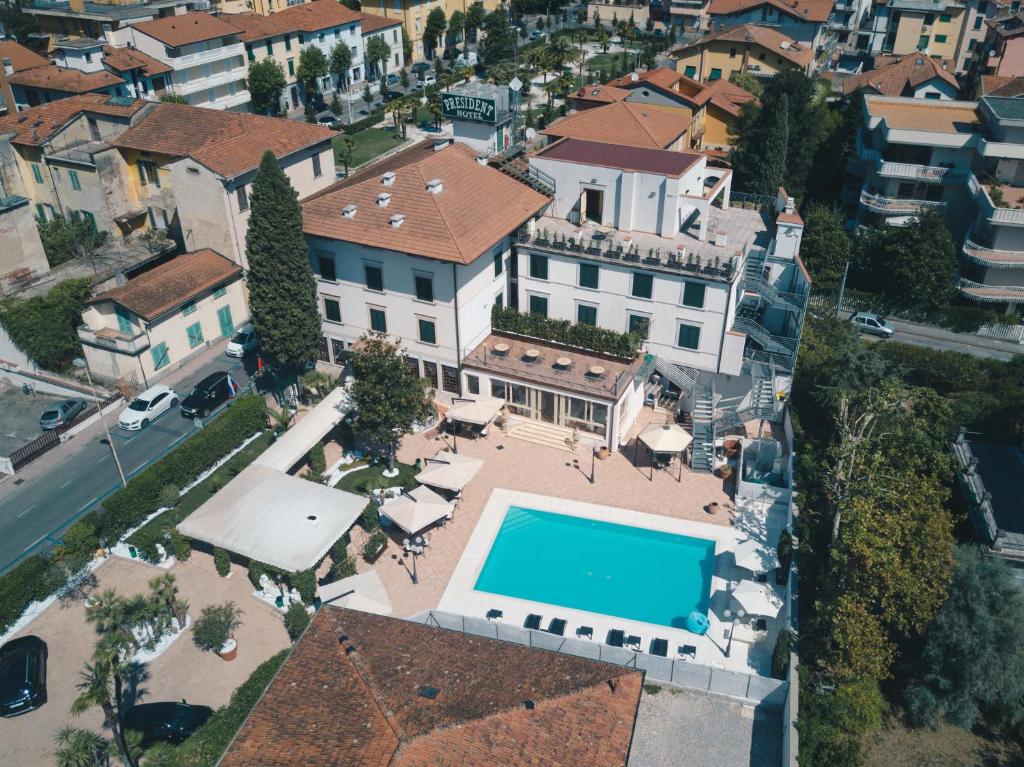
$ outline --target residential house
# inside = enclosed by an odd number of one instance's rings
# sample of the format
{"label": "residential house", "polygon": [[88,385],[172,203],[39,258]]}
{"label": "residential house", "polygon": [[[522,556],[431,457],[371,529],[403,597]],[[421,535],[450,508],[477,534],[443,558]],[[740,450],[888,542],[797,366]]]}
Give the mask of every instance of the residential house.
{"label": "residential house", "polygon": [[707,10],[710,32],[715,33],[731,27],[750,25],[766,26],[789,38],[793,39],[815,52],[825,46],[829,37],[827,25],[835,0],[794,0],[788,3],[781,0],[711,0]]}
{"label": "residential house", "polygon": [[147,388],[190,357],[208,348],[210,344],[231,335],[235,328],[249,320],[242,268],[235,262],[212,250],[205,249],[179,255],[131,278],[122,286],[103,292],[87,301],[77,333],[92,375],[112,380],[134,379],[143,388]]}
{"label": "residential house", "polygon": [[[642,690],[644,671],[450,630],[431,625],[327,605],[320,609],[238,732],[221,761],[222,767],[267,763],[287,767],[313,764],[384,765],[498,764],[511,767],[543,764],[547,767],[627,767]],[[402,658],[401,674],[394,671],[395,658]]]}
{"label": "residential house", "polygon": [[29,0],[21,4],[22,12],[32,16],[40,32],[56,37],[74,36],[98,39],[129,24],[199,10],[210,9],[210,0]]}
{"label": "residential house", "polygon": [[62,38],[55,45],[53,56],[54,62],[22,70],[8,77],[16,106],[20,110],[75,95],[90,93],[106,94],[112,96],[129,96],[124,79],[105,68],[103,64],[103,41],[86,38]]}
{"label": "residential house", "polygon": [[[431,10],[439,7],[444,11],[446,19],[451,17],[452,13],[457,10],[465,13],[473,2],[469,0],[369,0],[361,3],[362,11],[401,22],[412,46],[412,60],[432,59],[435,52],[424,50],[423,37],[427,18]],[[502,6],[500,0],[477,0],[487,13]],[[444,41],[438,41],[438,51],[444,47]]]}
{"label": "residential house", "polygon": [[945,0],[887,0],[873,5],[869,16],[864,19],[858,34],[858,47],[866,52],[902,55],[918,52],[924,55],[953,62],[953,72],[960,73],[967,71],[985,36],[985,22],[999,14],[1002,3],[997,0],[966,0],[962,3]]}
{"label": "residential house", "polygon": [[952,62],[935,59],[920,53],[913,53],[898,57],[877,56],[874,60],[874,69],[846,78],[843,83],[843,93],[848,96],[857,93],[902,97],[951,100],[958,98],[959,84],[952,72]]}
{"label": "residential house", "polygon": [[993,75],[1003,77],[1019,77],[1024,75],[1024,12],[1019,11],[1007,12],[986,20],[986,33],[983,45],[980,50],[976,49],[975,72],[979,75]]}
{"label": "residential house", "polygon": [[246,84],[247,69],[244,45],[240,39],[241,30],[225,21],[207,13],[190,13],[182,15],[165,17],[129,25],[106,35],[113,46],[134,48],[171,69],[165,76],[167,91],[186,98],[190,105],[244,112],[249,110],[250,97]]}
{"label": "residential house", "polygon": [[603,143],[657,149],[685,150],[690,144],[689,134],[693,121],[693,114],[690,109],[683,107],[668,107],[623,101],[619,101],[599,107],[578,112],[556,121],[541,132],[550,143],[562,138],[572,138]]}
{"label": "residential house", "polygon": [[1006,77],[994,75],[982,75],[978,79],[974,98],[979,99],[984,96],[997,96],[1015,98],[1024,96],[1024,77]]}
{"label": "residential house", "polygon": [[126,47],[119,48],[107,45],[103,49],[103,63],[106,68],[122,78],[125,82],[125,89],[128,95],[134,98],[158,100],[168,91],[168,80],[173,70],[170,66],[138,50]]}
{"label": "residential house", "polygon": [[12,90],[8,81],[8,77],[20,71],[47,65],[48,60],[13,40],[1,40],[0,45],[0,87],[0,116],[16,110],[16,104]]}
{"label": "residential house", "polygon": [[671,51],[670,56],[675,59],[677,71],[699,82],[709,82],[721,79],[729,80],[733,74],[746,72],[760,77],[770,77],[780,72],[794,70],[810,73],[814,64],[814,49],[807,44],[799,42],[774,28],[753,24],[746,24],[710,34],[693,43]]}

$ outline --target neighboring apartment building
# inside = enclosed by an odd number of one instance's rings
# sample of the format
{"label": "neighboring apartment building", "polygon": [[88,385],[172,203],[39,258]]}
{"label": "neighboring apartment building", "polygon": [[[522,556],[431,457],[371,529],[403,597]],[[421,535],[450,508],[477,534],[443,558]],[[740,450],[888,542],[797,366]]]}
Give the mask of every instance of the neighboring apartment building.
{"label": "neighboring apartment building", "polygon": [[0,44],[0,116],[17,110],[14,95],[8,80],[10,76],[27,69],[45,66],[49,63],[45,58],[16,42],[9,40],[2,40]]}
{"label": "neighboring apartment building", "polygon": [[692,43],[671,51],[670,56],[675,59],[677,71],[692,79],[704,82],[730,79],[733,74],[745,72],[761,77],[771,77],[780,72],[794,70],[810,73],[815,62],[815,50],[807,44],[800,42],[771,27],[749,23],[710,34]]}
{"label": "neighboring apartment building", "polygon": [[33,17],[40,31],[58,37],[69,36],[99,39],[130,24],[210,8],[210,0],[102,0],[28,0],[21,5],[23,12]]}
{"label": "neighboring apartment building", "polygon": [[243,266],[251,184],[264,151],[272,150],[297,193],[306,197],[334,181],[333,131],[301,122],[185,106],[88,94],[65,99],[0,119],[0,168],[7,193],[28,197],[41,219],[80,216],[116,237],[135,237],[150,229],[164,230],[186,250],[210,248]]}
{"label": "neighboring apartment building", "polygon": [[959,288],[967,299],[1010,307],[1024,303],[1024,212],[1018,209],[1024,198],[1024,166],[1021,161],[1024,138],[1024,99],[985,95],[979,102],[922,100],[869,96],[865,98],[865,123],[857,141],[857,155],[850,168],[859,177],[859,220],[864,223],[906,224],[928,209],[942,213],[956,241],[963,242]]}
{"label": "neighboring apartment building", "polygon": [[617,101],[603,106],[578,112],[557,121],[540,133],[551,143],[561,138],[573,138],[604,143],[655,149],[684,150],[690,145],[689,133],[693,124],[693,112],[685,107],[668,107],[623,101]]}
{"label": "neighboring apartment building", "polygon": [[993,75],[1003,77],[1018,77],[1024,75],[1024,13],[1017,11],[997,16],[986,21],[986,32],[983,46],[975,51],[975,72],[979,75]]}
{"label": "neighboring apartment building", "polygon": [[147,388],[191,356],[209,348],[210,344],[231,335],[234,329],[249,319],[242,267],[212,250],[205,249],[179,255],[131,278],[123,285],[97,295],[86,303],[78,333],[85,356],[93,375],[115,381],[133,377],[142,389]]}
{"label": "neighboring apartment building", "polygon": [[183,15],[166,17],[130,25],[108,34],[107,38],[114,46],[133,48],[171,69],[165,76],[167,89],[172,93],[187,98],[189,105],[235,111],[248,111],[250,98],[246,83],[247,67],[244,45],[240,39],[241,29],[207,13],[189,13]]}
{"label": "neighboring apartment building", "polygon": [[952,71],[952,62],[934,59],[918,52],[900,57],[876,56],[873,63],[876,68],[846,78],[843,83],[843,93],[848,96],[857,93],[876,95],[930,99],[956,99],[959,93],[959,85]]}
{"label": "neighboring apartment building", "polygon": [[827,25],[835,0],[794,0],[787,2],[780,0],[711,0],[707,10],[709,22],[708,28],[712,33],[733,27],[745,25],[757,25],[769,27],[815,51],[825,46],[829,37]]}
{"label": "neighboring apartment building", "polygon": [[8,77],[16,107],[21,110],[74,95],[96,93],[114,96],[129,96],[124,79],[105,68],[103,64],[104,41],[85,38],[62,38],[55,44],[52,63],[24,69]]}
{"label": "neighboring apartment building", "polygon": [[[412,60],[419,60],[432,57],[432,52],[424,51],[423,38],[427,17],[433,8],[441,8],[449,19],[453,12],[458,10],[464,13],[474,3],[470,0],[368,0],[361,3],[361,9],[366,12],[401,22],[412,44]],[[479,0],[485,11],[489,12],[501,7],[501,0]],[[438,41],[438,51],[444,45],[443,41]]]}

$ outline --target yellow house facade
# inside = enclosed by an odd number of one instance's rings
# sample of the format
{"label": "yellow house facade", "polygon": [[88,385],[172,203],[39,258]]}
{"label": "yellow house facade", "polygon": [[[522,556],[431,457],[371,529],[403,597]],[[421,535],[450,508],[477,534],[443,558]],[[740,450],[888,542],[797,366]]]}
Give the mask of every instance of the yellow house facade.
{"label": "yellow house facade", "polygon": [[[956,59],[963,26],[967,15],[964,8],[949,4],[938,13],[901,10],[893,11],[893,17],[890,21],[890,35],[893,42],[892,53],[899,55],[920,52],[933,57],[945,59]],[[891,32],[895,26],[895,33]]]}
{"label": "yellow house facade", "polygon": [[[417,61],[427,58],[423,45],[423,34],[429,13],[435,8],[441,7],[444,11],[446,19],[450,19],[453,12],[457,10],[465,13],[472,4],[473,0],[365,0],[361,4],[361,10],[388,18],[400,20],[412,44],[412,58]],[[491,12],[501,5],[500,0],[478,0],[486,12]],[[443,47],[443,41],[438,41],[438,51]]]}
{"label": "yellow house facade", "polygon": [[748,24],[726,30],[703,38],[694,43],[675,50],[670,54],[676,61],[676,71],[699,82],[711,82],[722,79],[728,80],[735,74],[746,71],[756,76],[769,77],[785,71],[796,70],[809,72],[815,54],[811,48],[771,28]]}

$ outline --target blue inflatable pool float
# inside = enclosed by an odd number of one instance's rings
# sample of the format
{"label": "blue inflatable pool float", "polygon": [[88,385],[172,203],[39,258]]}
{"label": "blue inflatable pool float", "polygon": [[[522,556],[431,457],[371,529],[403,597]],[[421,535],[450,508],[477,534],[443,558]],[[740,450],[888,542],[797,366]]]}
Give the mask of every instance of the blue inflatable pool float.
{"label": "blue inflatable pool float", "polygon": [[702,635],[706,634],[709,628],[709,621],[706,615],[698,611],[693,611],[687,616],[685,626],[686,630],[698,635]]}

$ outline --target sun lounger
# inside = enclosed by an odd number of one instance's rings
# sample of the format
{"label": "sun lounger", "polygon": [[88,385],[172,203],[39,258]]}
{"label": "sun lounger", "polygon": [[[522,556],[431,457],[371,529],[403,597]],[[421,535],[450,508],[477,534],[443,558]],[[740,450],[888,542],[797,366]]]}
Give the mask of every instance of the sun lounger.
{"label": "sun lounger", "polygon": [[558,618],[555,618],[550,621],[547,631],[552,634],[560,636],[564,636],[566,625],[566,620]]}
{"label": "sun lounger", "polygon": [[651,641],[650,654],[663,657],[667,657],[668,643],[666,639],[655,639]]}
{"label": "sun lounger", "polygon": [[528,629],[539,630],[541,626],[542,616],[534,614],[529,614],[523,626]]}
{"label": "sun lounger", "polygon": [[678,652],[681,658],[689,657],[696,661],[696,647],[692,645],[683,645],[678,647]]}
{"label": "sun lounger", "polygon": [[576,633],[577,638],[582,638],[593,639],[593,628],[588,626],[581,626],[577,628]]}
{"label": "sun lounger", "polygon": [[486,618],[489,620],[500,620],[503,616],[503,611],[498,609],[490,609],[486,614]]}
{"label": "sun lounger", "polygon": [[610,646],[617,647],[623,647],[625,636],[624,631],[616,629],[614,630],[610,630],[608,634],[606,643]]}

